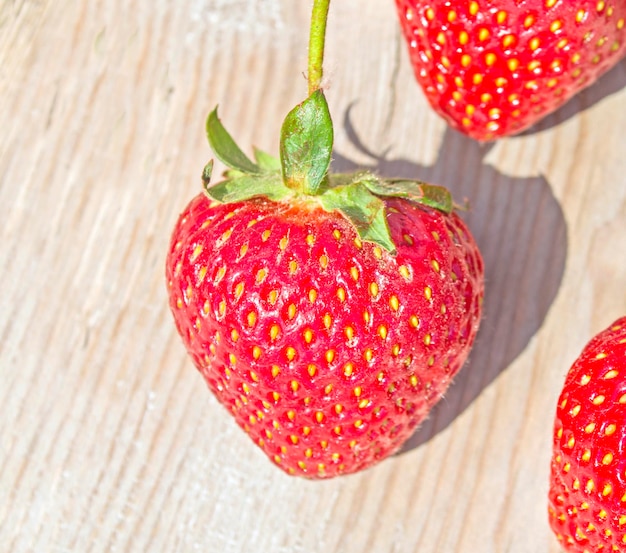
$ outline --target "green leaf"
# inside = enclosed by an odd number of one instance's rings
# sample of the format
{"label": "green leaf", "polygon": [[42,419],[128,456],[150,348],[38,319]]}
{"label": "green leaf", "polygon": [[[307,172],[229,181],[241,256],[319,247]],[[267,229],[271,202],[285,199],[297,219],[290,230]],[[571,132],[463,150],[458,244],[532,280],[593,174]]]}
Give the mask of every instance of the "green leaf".
{"label": "green leaf", "polygon": [[218,117],[216,107],[209,115],[206,122],[206,131],[209,143],[217,158],[229,167],[247,173],[261,173],[261,168],[249,159],[237,145],[222,124]]}
{"label": "green leaf", "polygon": [[202,180],[205,188],[209,186],[211,180],[213,167],[214,163],[212,159],[205,165],[203,169],[202,176]]}
{"label": "green leaf", "polygon": [[258,166],[263,170],[269,172],[281,172],[281,164],[279,159],[259,149],[255,148],[254,151],[255,159]]}
{"label": "green leaf", "polygon": [[211,186],[205,186],[205,192],[212,199],[224,203],[230,203],[244,201],[256,197],[264,197],[276,201],[283,200],[293,195],[293,191],[284,185],[278,173],[271,175],[243,175],[233,179],[228,179]]}
{"label": "green leaf", "polygon": [[382,180],[377,178],[373,175],[370,175],[361,181],[368,190],[374,194],[385,197],[398,197],[437,209],[445,213],[449,213],[453,211],[454,206],[452,197],[449,191],[444,187],[413,180]]}
{"label": "green leaf", "polygon": [[318,194],[326,177],[331,159],[333,143],[333,126],[327,102],[321,90],[317,90],[304,101],[294,108],[286,117],[281,130],[280,155],[284,181],[287,186],[305,194],[312,195]]}
{"label": "green leaf", "polygon": [[379,245],[391,253],[396,253],[396,248],[392,239],[386,216],[385,202],[372,193],[360,181],[342,186],[330,188],[318,197],[322,207],[328,211],[339,211],[353,224],[362,240],[373,242]]}

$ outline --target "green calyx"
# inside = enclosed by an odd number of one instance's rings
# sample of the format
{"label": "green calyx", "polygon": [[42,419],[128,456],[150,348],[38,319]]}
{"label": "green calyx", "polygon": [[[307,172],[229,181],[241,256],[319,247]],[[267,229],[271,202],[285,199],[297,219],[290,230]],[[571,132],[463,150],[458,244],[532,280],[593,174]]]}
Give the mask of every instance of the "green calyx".
{"label": "green calyx", "polygon": [[281,130],[280,160],[260,150],[254,150],[254,162],[240,149],[223,126],[217,115],[217,108],[208,116],[206,127],[208,140],[215,155],[227,168],[223,180],[211,186],[213,162],[209,162],[203,172],[205,193],[212,199],[224,203],[239,202],[262,197],[275,201],[316,201],[326,212],[338,211],[352,223],[362,240],[375,243],[393,254],[396,250],[387,221],[385,198],[400,198],[449,213],[453,210],[453,202],[448,189],[414,180],[400,179],[385,180],[368,171],[352,174],[329,174],[333,143],[333,126],[327,102],[321,89],[317,89],[303,102],[294,108],[286,117]]}

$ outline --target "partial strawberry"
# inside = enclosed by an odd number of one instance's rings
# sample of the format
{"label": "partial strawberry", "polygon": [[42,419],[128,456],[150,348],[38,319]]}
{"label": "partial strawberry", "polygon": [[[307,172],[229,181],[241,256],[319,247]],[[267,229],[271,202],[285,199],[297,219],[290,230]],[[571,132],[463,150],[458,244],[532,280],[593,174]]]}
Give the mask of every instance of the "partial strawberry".
{"label": "partial strawberry", "polygon": [[[397,451],[444,392],[469,355],[479,325],[483,292],[483,268],[481,256],[470,232],[456,213],[448,190],[417,181],[384,179],[365,171],[354,174],[329,174],[333,140],[332,122],[324,94],[315,82],[309,97],[287,115],[281,131],[280,160],[257,150],[252,161],[233,141],[214,110],[207,119],[207,137],[216,157],[228,167],[222,181],[212,185],[212,161],[204,168],[205,191],[190,202],[174,228],[166,263],[169,300],[176,326],[191,357],[216,397],[267,456],[285,472],[310,478],[327,478],[364,469]],[[328,0],[315,0],[314,15]]]}
{"label": "partial strawberry", "polygon": [[440,0],[396,0],[397,9],[416,77],[431,105],[451,126],[476,139],[486,141],[519,133],[562,105],[580,90],[590,85],[622,58],[626,52],[626,0],[610,2],[591,0],[573,2],[565,0],[473,0],[465,2],[452,2]]}
{"label": "partial strawberry", "polygon": [[569,371],[558,402],[554,431],[549,500],[549,515],[551,527],[565,550],[574,553],[626,551],[626,456],[624,449],[626,442],[626,318],[623,317],[593,338],[586,346]]}

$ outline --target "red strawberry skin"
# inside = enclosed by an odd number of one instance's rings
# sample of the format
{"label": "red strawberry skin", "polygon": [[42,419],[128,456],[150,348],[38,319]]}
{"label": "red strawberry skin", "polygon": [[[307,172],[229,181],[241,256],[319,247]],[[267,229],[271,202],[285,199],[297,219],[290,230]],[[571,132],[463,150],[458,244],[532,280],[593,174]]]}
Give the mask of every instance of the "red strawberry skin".
{"label": "red strawberry skin", "polygon": [[572,553],[626,551],[626,317],[618,320],[591,340],[569,371],[558,402],[554,431],[549,498],[549,520],[553,530],[565,550]]}
{"label": "red strawberry skin", "polygon": [[220,205],[199,194],[183,211],[173,232],[166,269],[171,311],[186,347],[211,390],[250,437],[274,463],[288,473],[311,478],[327,478],[364,469],[396,451],[437,402],[467,358],[479,325],[483,292],[483,263],[475,242],[460,217],[400,200],[388,200],[388,220],[398,253],[392,255],[373,244],[359,240],[353,226],[341,214],[324,212],[314,203],[278,203],[263,199]]}
{"label": "red strawberry skin", "polygon": [[626,52],[626,0],[585,0],[574,2],[567,0],[474,0],[468,1],[396,0],[402,30],[409,47],[410,58],[416,77],[432,107],[454,128],[478,140],[491,140],[521,132],[563,104],[581,89],[591,84],[603,73],[616,64]]}

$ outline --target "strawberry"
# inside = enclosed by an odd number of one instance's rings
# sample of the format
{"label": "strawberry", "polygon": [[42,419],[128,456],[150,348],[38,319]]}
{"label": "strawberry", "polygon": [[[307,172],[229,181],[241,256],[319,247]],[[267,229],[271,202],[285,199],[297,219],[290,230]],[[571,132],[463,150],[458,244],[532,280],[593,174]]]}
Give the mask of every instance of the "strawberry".
{"label": "strawberry", "polygon": [[[213,393],[255,443],[285,472],[311,478],[326,478],[362,470],[398,450],[450,384],[468,356],[479,325],[483,292],[483,267],[480,253],[467,227],[457,215],[448,190],[416,181],[383,179],[365,170],[351,175],[329,173],[334,132],[328,106],[316,78],[308,98],[288,114],[281,129],[280,160],[257,150],[252,161],[233,141],[214,110],[207,119],[207,135],[215,156],[228,167],[223,180],[212,185],[212,161],[204,169],[205,191],[192,199],[175,224],[166,263],[169,302],[176,326],[191,357]],[[325,2],[316,0],[314,9]]]}
{"label": "strawberry", "polygon": [[410,58],[416,77],[432,107],[454,128],[478,140],[491,140],[521,132],[558,107],[617,63],[626,52],[626,0],[584,0],[576,2],[565,0],[477,0],[463,1],[423,0],[395,0],[403,34],[408,44]]}
{"label": "strawberry", "polygon": [[626,317],[623,317],[593,338],[586,346],[569,371],[558,402],[554,431],[549,498],[549,516],[551,527],[567,552],[626,551],[626,457],[623,450],[626,438]]}

